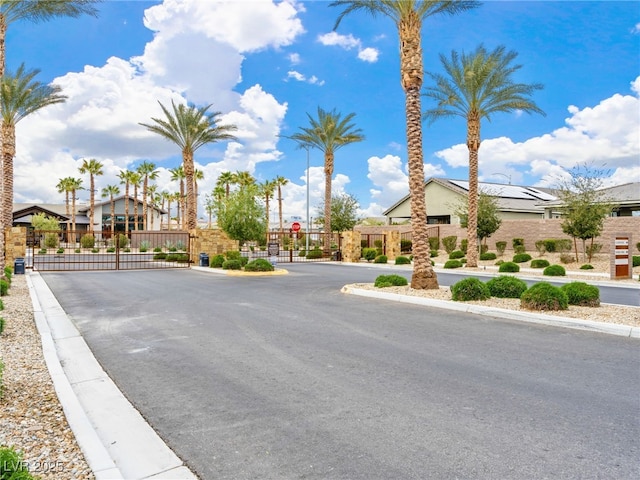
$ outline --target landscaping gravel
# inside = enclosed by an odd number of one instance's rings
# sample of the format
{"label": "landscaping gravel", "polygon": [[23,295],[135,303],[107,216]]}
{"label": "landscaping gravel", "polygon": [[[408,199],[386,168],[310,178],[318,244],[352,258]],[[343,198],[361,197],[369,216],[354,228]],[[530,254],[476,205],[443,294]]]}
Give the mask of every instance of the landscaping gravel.
{"label": "landscaping gravel", "polygon": [[0,446],[13,448],[23,453],[23,458],[31,473],[44,480],[95,479],[94,475],[86,462],[67,421],[53,386],[42,352],[40,337],[35,325],[31,300],[24,275],[15,275],[8,295],[1,298],[5,308],[0,314],[6,321],[4,332],[0,336],[0,355],[5,365],[3,379],[4,393],[0,401]]}

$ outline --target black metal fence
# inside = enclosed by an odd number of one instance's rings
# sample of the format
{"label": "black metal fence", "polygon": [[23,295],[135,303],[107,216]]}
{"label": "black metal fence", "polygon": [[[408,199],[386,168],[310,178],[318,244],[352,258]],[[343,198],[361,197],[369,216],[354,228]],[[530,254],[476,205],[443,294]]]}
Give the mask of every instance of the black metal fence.
{"label": "black metal fence", "polygon": [[190,266],[190,237],[187,232],[175,231],[136,231],[117,234],[113,237],[109,234],[80,232],[30,231],[27,236],[27,266],[39,271],[117,270],[176,268],[186,268]]}

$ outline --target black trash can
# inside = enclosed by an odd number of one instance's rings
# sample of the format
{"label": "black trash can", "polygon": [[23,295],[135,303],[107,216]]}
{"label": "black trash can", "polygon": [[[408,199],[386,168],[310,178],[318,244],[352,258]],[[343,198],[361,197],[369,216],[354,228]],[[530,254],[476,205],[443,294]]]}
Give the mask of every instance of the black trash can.
{"label": "black trash can", "polygon": [[25,262],[24,258],[20,257],[19,257],[15,259],[14,264],[14,274],[25,274]]}
{"label": "black trash can", "polygon": [[209,257],[207,253],[200,253],[199,257],[200,263],[199,261],[199,266],[206,267],[210,266],[209,265]]}

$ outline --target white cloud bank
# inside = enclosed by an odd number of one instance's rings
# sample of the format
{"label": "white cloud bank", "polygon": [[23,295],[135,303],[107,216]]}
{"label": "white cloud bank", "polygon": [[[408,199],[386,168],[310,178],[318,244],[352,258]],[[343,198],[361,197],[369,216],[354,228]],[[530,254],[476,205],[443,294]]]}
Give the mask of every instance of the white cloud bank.
{"label": "white cloud bank", "polygon": [[362,45],[362,41],[350,34],[346,35],[342,35],[334,31],[324,34],[318,36],[318,40],[322,45],[329,46],[336,46],[346,50],[357,49],[358,51],[358,58],[364,62],[373,63],[377,62],[379,55],[379,51],[372,47],[368,47],[364,48]]}

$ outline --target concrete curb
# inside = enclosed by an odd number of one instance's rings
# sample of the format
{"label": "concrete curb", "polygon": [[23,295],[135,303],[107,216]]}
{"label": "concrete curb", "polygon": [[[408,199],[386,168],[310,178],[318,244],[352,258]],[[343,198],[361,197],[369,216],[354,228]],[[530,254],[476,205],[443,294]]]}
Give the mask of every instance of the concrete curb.
{"label": "concrete curb", "polygon": [[286,269],[277,268],[273,271],[269,272],[247,272],[240,270],[226,270],[219,268],[202,267],[198,266],[192,266],[191,269],[197,271],[232,276],[244,276],[251,277],[268,276],[272,276],[285,275],[289,273]]}
{"label": "concrete curb", "polygon": [[97,480],[150,479],[170,479],[197,480],[197,478],[164,442],[124,396],[99,364],[78,331],[59,304],[45,282],[37,272],[29,272],[26,279],[33,305],[36,324],[42,340],[43,354],[57,394],[69,424],[84,455]]}
{"label": "concrete curb", "polygon": [[482,306],[460,302],[452,302],[421,297],[417,297],[386,292],[381,292],[356,288],[348,286],[344,286],[341,291],[346,294],[352,294],[372,298],[376,298],[418,305],[495,317],[553,326],[563,327],[635,338],[640,338],[640,327],[635,327],[623,325],[575,319],[550,315],[525,312]]}

